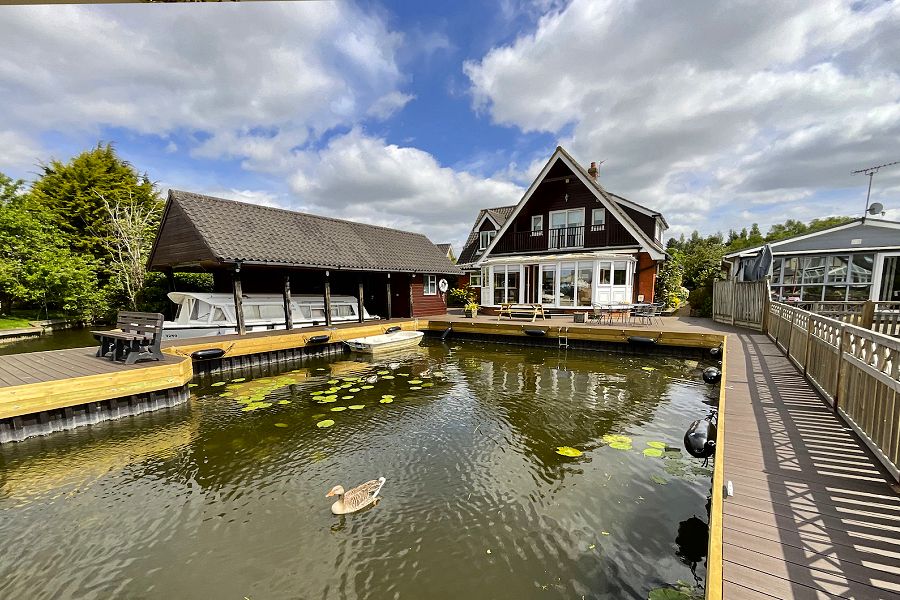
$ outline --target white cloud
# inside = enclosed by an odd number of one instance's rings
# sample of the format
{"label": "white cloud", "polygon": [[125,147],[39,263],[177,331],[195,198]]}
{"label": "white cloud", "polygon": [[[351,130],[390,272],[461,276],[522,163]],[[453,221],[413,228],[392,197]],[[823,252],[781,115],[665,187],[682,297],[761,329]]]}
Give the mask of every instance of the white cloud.
{"label": "white cloud", "polygon": [[[702,4],[575,0],[566,7],[543,16],[534,31],[465,64],[476,109],[487,112],[495,123],[555,134],[581,160],[608,159],[600,175],[608,188],[664,211],[670,223],[682,230],[697,227],[709,232],[743,224],[741,210],[750,210],[763,225],[782,220],[787,211],[757,210],[752,206],[817,202],[806,214],[855,214],[856,182],[849,171],[895,158],[900,129],[900,3],[853,3],[834,0],[809,4],[778,2]],[[884,173],[883,185],[900,184],[900,172]],[[845,196],[832,193],[820,201],[822,194],[846,187]]]}
{"label": "white cloud", "polygon": [[0,170],[5,165],[15,172],[21,172],[37,165],[44,156],[44,152],[40,145],[29,138],[17,132],[0,130]]}

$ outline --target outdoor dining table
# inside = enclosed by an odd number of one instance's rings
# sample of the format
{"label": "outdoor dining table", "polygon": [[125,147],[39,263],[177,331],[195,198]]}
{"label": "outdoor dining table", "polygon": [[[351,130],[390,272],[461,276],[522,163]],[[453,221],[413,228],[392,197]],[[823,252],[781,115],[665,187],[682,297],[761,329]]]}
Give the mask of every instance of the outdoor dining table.
{"label": "outdoor dining table", "polygon": [[596,320],[602,324],[604,319],[611,325],[616,314],[622,322],[630,318],[634,309],[645,307],[650,305],[646,303],[635,303],[633,304],[602,304],[594,305],[594,311],[598,318]]}

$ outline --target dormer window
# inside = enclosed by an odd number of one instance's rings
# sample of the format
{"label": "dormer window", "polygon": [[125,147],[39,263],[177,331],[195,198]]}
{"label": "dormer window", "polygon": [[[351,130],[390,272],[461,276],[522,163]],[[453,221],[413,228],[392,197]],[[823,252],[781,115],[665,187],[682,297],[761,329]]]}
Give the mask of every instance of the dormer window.
{"label": "dormer window", "polygon": [[661,241],[663,232],[662,222],[658,219],[656,219],[655,234],[655,240],[657,241]]}
{"label": "dormer window", "polygon": [[531,232],[533,236],[541,235],[543,231],[543,215],[533,215],[531,218]]}
{"label": "dormer window", "polygon": [[591,231],[602,231],[605,229],[606,213],[606,208],[597,208],[592,210],[592,218]]}
{"label": "dormer window", "polygon": [[479,250],[485,250],[490,244],[492,240],[496,235],[496,231],[490,230],[492,231],[484,231],[480,232],[479,237]]}

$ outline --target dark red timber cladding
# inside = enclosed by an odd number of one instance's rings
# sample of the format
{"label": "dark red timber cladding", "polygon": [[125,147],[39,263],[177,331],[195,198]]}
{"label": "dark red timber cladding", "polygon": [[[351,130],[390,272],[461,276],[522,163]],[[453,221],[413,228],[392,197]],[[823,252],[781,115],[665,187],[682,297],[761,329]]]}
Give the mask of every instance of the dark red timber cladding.
{"label": "dark red timber cladding", "polygon": [[170,202],[167,206],[164,221],[165,226],[161,230],[157,239],[154,256],[154,264],[158,266],[166,266],[189,262],[212,261],[216,260],[208,248],[185,212],[176,202]]}
{"label": "dark red timber cladding", "polygon": [[643,301],[649,303],[654,302],[654,297],[658,266],[656,261],[652,259],[648,253],[641,251],[638,255],[638,261],[635,285],[633,289],[634,301],[637,301],[639,295],[644,295]]}
{"label": "dark red timber cladding", "polygon": [[[447,308],[444,297],[439,291],[433,295],[424,295],[424,276],[416,273],[411,282],[411,291],[413,306],[412,317],[420,317],[440,315],[446,314]],[[438,281],[442,278],[439,274],[437,277]]]}
{"label": "dark red timber cladding", "polygon": [[[584,247],[591,248],[614,246],[637,246],[638,242],[634,238],[607,210],[605,231],[591,232],[592,210],[604,206],[588,188],[561,161],[557,161],[502,238],[515,237],[516,232],[531,232],[531,217],[538,214],[543,215],[543,242],[534,242],[547,249],[547,230],[549,226],[549,212],[559,210],[585,208],[585,220]],[[508,252],[512,250],[513,239],[502,239],[496,247]],[[520,234],[517,239],[519,243],[516,247],[521,250],[528,251],[522,245],[525,234]],[[548,181],[560,177],[568,177],[568,183],[563,179]]]}

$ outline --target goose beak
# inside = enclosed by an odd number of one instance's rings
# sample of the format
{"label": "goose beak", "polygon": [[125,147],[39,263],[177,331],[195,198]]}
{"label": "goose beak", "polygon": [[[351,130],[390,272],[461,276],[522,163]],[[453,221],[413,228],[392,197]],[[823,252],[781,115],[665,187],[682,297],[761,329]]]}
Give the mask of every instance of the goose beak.
{"label": "goose beak", "polygon": [[326,498],[335,496],[333,489],[326,494]]}

